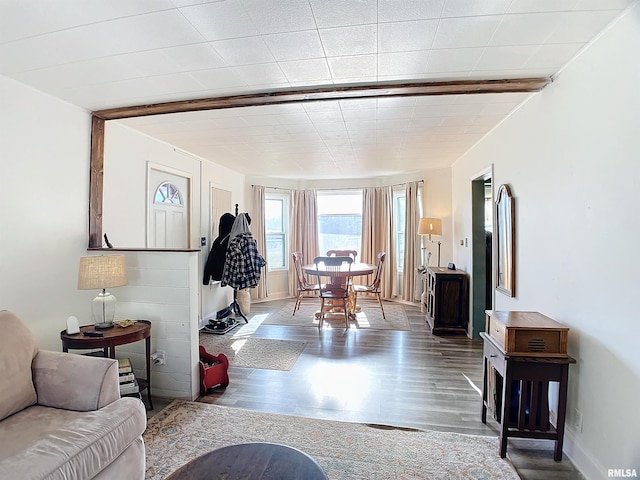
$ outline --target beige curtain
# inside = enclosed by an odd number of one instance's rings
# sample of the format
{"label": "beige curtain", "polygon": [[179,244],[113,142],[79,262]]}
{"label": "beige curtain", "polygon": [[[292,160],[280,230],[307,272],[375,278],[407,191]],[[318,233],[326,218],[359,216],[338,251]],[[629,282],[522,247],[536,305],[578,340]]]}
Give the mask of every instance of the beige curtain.
{"label": "beige curtain", "polygon": [[360,261],[372,264],[376,264],[378,253],[383,251],[387,254],[381,277],[381,294],[383,298],[391,298],[395,276],[391,273],[396,271],[394,231],[393,222],[393,190],[391,186],[385,187],[370,187],[363,189],[362,228],[362,237]]}
{"label": "beige curtain", "polygon": [[[266,245],[265,210],[265,186],[254,185],[252,191],[251,208],[251,222],[250,229],[256,241],[258,251],[266,260]],[[261,279],[257,287],[250,290],[252,299],[265,299],[268,295],[268,265],[262,269]]]}
{"label": "beige curtain", "polygon": [[417,231],[420,217],[420,210],[418,202],[418,192],[419,186],[418,182],[406,183],[406,206],[405,229],[405,245],[404,260],[403,277],[402,300],[413,302],[416,285],[416,268],[420,265],[420,261],[419,257],[421,252],[419,248]]}
{"label": "beige curtain", "polygon": [[290,242],[289,265],[289,287],[290,295],[295,296],[297,289],[297,281],[291,256],[293,252],[300,251],[303,255],[303,264],[307,264],[312,263],[314,258],[318,255],[317,203],[317,196],[315,190],[295,190],[291,192],[290,211]]}

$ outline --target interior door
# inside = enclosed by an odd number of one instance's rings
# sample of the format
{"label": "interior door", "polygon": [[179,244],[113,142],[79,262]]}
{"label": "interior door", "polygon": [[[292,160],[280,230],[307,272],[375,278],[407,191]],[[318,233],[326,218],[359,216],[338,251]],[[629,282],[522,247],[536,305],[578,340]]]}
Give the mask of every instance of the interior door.
{"label": "interior door", "polygon": [[149,167],[147,206],[148,218],[147,247],[152,248],[189,249],[190,209],[190,177],[173,172],[166,171],[160,168]]}

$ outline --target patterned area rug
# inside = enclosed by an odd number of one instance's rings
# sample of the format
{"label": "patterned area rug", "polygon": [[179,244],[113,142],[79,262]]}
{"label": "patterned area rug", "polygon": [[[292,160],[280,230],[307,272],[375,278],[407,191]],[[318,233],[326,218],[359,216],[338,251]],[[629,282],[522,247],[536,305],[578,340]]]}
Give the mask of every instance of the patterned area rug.
{"label": "patterned area rug", "polygon": [[223,353],[227,356],[230,366],[287,371],[292,369],[306,344],[304,341],[296,341],[248,337],[240,335],[231,336],[228,334],[223,336],[200,333],[199,338],[201,343],[209,353],[216,355]]}
{"label": "patterned area rug", "polygon": [[[357,302],[361,308],[355,320],[350,320],[350,328],[366,329],[411,331],[410,325],[403,307],[401,304],[383,301],[386,319],[382,317],[382,313],[376,300],[365,300]],[[278,311],[271,314],[261,323],[267,325],[300,326],[317,327],[318,321],[314,314],[320,310],[320,301],[313,299],[303,299],[299,309],[293,317],[292,313],[295,302],[292,301]],[[325,316],[323,328],[329,325],[333,328],[345,328],[344,316],[341,312]]]}
{"label": "patterned area rug", "polygon": [[313,457],[321,466],[331,480],[397,479],[402,480],[437,479],[493,479],[518,480],[519,476],[509,461],[499,457],[497,438],[340,422],[258,412],[214,405],[176,400],[149,420],[144,436],[146,451],[146,480],[161,480],[192,459],[219,447],[248,442],[266,442],[283,444],[299,449]]}

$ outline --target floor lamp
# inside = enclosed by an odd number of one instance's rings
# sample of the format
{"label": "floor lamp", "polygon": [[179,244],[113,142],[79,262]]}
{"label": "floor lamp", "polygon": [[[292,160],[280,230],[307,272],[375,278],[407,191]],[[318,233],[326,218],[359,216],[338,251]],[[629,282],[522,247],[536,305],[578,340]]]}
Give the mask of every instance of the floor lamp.
{"label": "floor lamp", "polygon": [[[418,234],[422,236],[428,235],[430,243],[436,243],[431,239],[432,235],[442,236],[442,223],[441,219],[435,218],[421,218],[419,223]],[[442,242],[438,241],[437,266],[440,267],[440,262],[441,258],[440,251]]]}

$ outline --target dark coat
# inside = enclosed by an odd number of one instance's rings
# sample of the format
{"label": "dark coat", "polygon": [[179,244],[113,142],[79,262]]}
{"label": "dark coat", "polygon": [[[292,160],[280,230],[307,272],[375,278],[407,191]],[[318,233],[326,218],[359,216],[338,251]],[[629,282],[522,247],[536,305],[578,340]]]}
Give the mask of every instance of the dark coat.
{"label": "dark coat", "polygon": [[203,285],[208,285],[211,280],[219,282],[222,278],[224,268],[231,229],[235,220],[235,216],[229,213],[225,213],[220,217],[218,230],[219,234],[213,243],[204,269]]}

